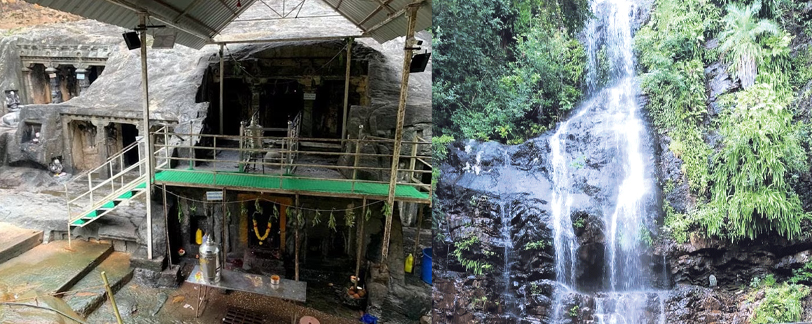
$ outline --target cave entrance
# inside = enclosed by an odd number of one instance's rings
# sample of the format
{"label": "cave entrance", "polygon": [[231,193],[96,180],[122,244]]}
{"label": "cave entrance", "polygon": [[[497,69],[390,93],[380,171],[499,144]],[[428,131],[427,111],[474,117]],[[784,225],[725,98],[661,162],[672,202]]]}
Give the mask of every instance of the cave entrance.
{"label": "cave entrance", "polygon": [[[320,138],[340,138],[342,133],[343,121],[343,107],[345,80],[326,80],[317,88],[316,97],[313,106],[313,128],[314,136]],[[349,105],[359,105],[361,96],[358,92],[350,91],[348,101]]]}
{"label": "cave entrance", "polygon": [[[265,128],[288,128],[288,121],[293,119],[304,107],[304,93],[301,85],[297,80],[283,79],[272,79],[267,82],[263,88],[264,95],[260,96],[260,124]],[[286,136],[286,133],[274,132],[270,132],[266,131],[265,136]]]}
{"label": "cave entrance", "polygon": [[[109,158],[117,154],[130,145],[136,142],[136,137],[138,133],[136,126],[131,124],[119,123],[112,122],[104,127],[105,135],[106,157]],[[138,149],[132,149],[123,155],[123,167],[125,168],[139,162]]]}
{"label": "cave entrance", "polygon": [[[136,142],[136,138],[138,135],[138,131],[136,126],[131,124],[121,124],[121,132],[122,144],[124,148]],[[125,165],[128,166],[135,164],[139,161],[139,154],[137,149],[133,149],[125,153],[124,160]]]}

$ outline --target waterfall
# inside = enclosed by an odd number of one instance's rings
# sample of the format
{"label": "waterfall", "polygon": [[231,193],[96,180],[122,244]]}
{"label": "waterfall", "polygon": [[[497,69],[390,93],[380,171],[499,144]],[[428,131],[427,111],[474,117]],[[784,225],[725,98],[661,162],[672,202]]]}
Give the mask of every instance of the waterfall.
{"label": "waterfall", "polygon": [[[564,295],[579,290],[576,274],[580,266],[577,257],[578,245],[571,218],[573,210],[572,155],[576,147],[567,144],[571,137],[575,138],[585,129],[573,127],[587,119],[598,120],[588,131],[610,140],[599,143],[604,152],[614,152],[609,163],[601,172],[610,172],[614,176],[613,201],[606,202],[602,213],[605,235],[604,274],[600,292],[595,293],[595,308],[594,319],[599,323],[665,323],[664,294],[653,290],[649,279],[645,274],[646,263],[640,257],[646,253],[641,233],[647,233],[646,220],[651,214],[655,181],[644,151],[645,129],[636,100],[637,86],[634,80],[634,59],[632,49],[632,26],[636,5],[632,0],[593,0],[591,5],[596,17],[587,24],[585,39],[588,57],[587,86],[589,99],[582,104],[578,113],[560,125],[556,133],[549,138],[553,188],[551,206],[554,236],[556,280],[563,291],[556,291],[553,300],[553,322],[561,322],[567,315],[563,303]],[[598,69],[608,66],[608,86],[599,90]],[[599,48],[606,48],[602,59],[598,54]]]}

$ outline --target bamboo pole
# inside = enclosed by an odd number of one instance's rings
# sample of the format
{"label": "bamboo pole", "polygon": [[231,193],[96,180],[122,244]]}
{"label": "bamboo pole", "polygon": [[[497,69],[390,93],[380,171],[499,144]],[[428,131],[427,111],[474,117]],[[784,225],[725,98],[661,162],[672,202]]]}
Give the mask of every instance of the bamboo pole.
{"label": "bamboo pole", "polygon": [[302,212],[299,208],[299,196],[297,193],[295,196],[295,204],[297,211],[297,224],[295,234],[295,281],[299,281],[299,245],[300,247],[299,238],[299,230],[301,226],[298,222],[299,218],[303,219],[303,217],[300,217],[298,213]]}
{"label": "bamboo pole", "polygon": [[141,29],[141,69],[143,101],[143,116],[145,143],[145,159],[147,176],[146,181],[145,195],[147,226],[147,259],[153,260],[152,236],[151,189],[153,173],[152,167],[151,138],[149,131],[149,95],[148,86],[147,45],[146,12],[139,12],[139,29]]}
{"label": "bamboo pole", "polygon": [[224,135],[224,109],[223,105],[224,99],[223,100],[224,78],[225,73],[224,68],[224,44],[221,42],[219,52],[219,66],[220,70],[219,77],[219,120],[220,118],[219,125],[220,135]]}
{"label": "bamboo pole", "polygon": [[[118,324],[123,324],[123,322],[115,301],[113,293],[108,281],[105,271],[102,271],[100,275],[101,275],[108,297],[110,301],[116,317],[117,321]],[[143,46],[146,46],[145,42]]]}
{"label": "bamboo pole", "polygon": [[227,214],[226,197],[226,190],[224,187],[222,190],[222,212],[223,216],[222,231],[222,244],[223,248],[222,253],[222,260],[221,265],[224,266],[227,259],[228,247],[228,227],[229,229],[228,222]]}
{"label": "bamboo pole", "polygon": [[356,278],[359,276],[361,261],[362,252],[364,235],[364,231],[365,217],[367,205],[367,200],[364,196],[362,203],[362,211],[358,218],[358,225],[356,241],[356,259],[357,257],[356,264],[355,274]]}
{"label": "bamboo pole", "polygon": [[350,83],[351,61],[351,51],[353,43],[353,38],[349,37],[347,43],[346,62],[345,83],[342,122],[343,121],[341,138],[343,139],[346,138],[347,129],[348,107],[349,89]]}
{"label": "bamboo pole", "polygon": [[363,125],[359,125],[359,130],[358,137],[356,141],[356,144],[354,158],[354,165],[352,169],[352,179],[353,181],[351,187],[351,191],[354,192],[355,190],[355,181],[357,177],[357,173],[359,162],[359,155],[361,148],[361,144],[359,140],[362,138],[363,130]]}
{"label": "bamboo pole", "polygon": [[395,190],[397,181],[399,162],[399,158],[401,151],[401,143],[403,136],[403,130],[405,114],[406,102],[408,94],[409,71],[412,59],[416,17],[417,10],[420,6],[411,4],[408,7],[408,21],[404,54],[400,95],[392,154],[392,162],[390,172],[389,192],[387,202],[390,212],[386,217],[381,255],[381,263],[385,264],[388,257],[389,243],[391,234],[392,214],[394,212]]}
{"label": "bamboo pole", "polygon": [[419,205],[418,214],[418,219],[416,228],[416,232],[414,245],[413,252],[415,258],[417,258],[417,253],[419,246],[421,227],[423,216],[423,211],[424,209],[422,205]]}
{"label": "bamboo pole", "polygon": [[173,263],[172,258],[171,246],[169,241],[168,224],[168,211],[167,204],[166,185],[164,184],[162,185],[163,199],[163,205],[165,225],[166,243],[166,247],[169,259],[169,263],[170,267]]}

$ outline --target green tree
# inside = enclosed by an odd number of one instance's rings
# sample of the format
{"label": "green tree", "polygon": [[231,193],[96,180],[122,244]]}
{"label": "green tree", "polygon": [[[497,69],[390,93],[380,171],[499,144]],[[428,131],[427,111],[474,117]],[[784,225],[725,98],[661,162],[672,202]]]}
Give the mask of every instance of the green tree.
{"label": "green tree", "polygon": [[580,99],[586,58],[583,48],[575,37],[590,15],[588,0],[437,0],[433,6],[434,61],[433,104],[435,134],[451,135],[457,138],[471,138],[516,143],[544,131]]}
{"label": "green tree", "polygon": [[719,50],[727,54],[726,58],[732,67],[735,66],[735,74],[741,81],[743,88],[748,88],[754,84],[758,70],[758,65],[763,62],[768,53],[765,48],[759,41],[766,36],[779,36],[783,34],[781,28],[774,22],[768,19],[758,19],[757,15],[761,9],[761,1],[755,1],[752,5],[746,6],[736,3],[730,4],[726,7],[728,13],[723,19],[725,27],[719,36],[721,43]]}

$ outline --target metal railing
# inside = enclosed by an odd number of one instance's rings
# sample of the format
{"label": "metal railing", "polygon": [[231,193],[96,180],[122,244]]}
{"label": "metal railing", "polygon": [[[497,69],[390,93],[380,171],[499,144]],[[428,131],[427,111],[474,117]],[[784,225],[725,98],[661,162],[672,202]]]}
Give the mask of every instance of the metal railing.
{"label": "metal railing", "polygon": [[[394,139],[367,137],[360,130],[358,138],[350,139],[299,138],[300,121],[298,117],[289,122],[288,137],[254,136],[252,140],[259,140],[263,147],[247,147],[248,136],[176,133],[165,129],[152,133],[157,137],[163,136],[165,141],[155,144],[156,157],[166,161],[154,171],[171,170],[181,172],[207,172],[212,173],[216,184],[218,174],[239,172],[253,176],[279,176],[280,189],[284,178],[289,177],[352,182],[352,190],[359,183],[369,183],[390,184],[385,180],[371,180],[362,176],[362,172],[379,174],[378,179],[388,179],[392,157],[392,153],[379,153],[383,151],[391,152]],[[417,136],[414,141],[402,141],[404,149],[400,157],[397,184],[413,187],[422,192],[427,192],[431,196],[430,176],[423,176],[432,172],[431,153],[419,154],[423,152],[430,152],[431,142]],[[168,143],[171,136],[186,137],[199,137],[199,141],[185,145],[173,145]],[[169,152],[175,149],[191,152],[211,152],[210,156],[198,157],[191,154],[187,157],[174,157]],[[322,147],[346,147],[345,151],[318,150],[320,143]],[[312,148],[304,149],[298,143],[308,142]],[[177,161],[178,167],[171,168],[169,161]],[[199,145],[204,142],[212,145]]]}
{"label": "metal railing", "polygon": [[[69,220],[69,225],[77,220],[85,217],[88,213],[100,209],[105,205],[127,192],[131,191],[145,180],[150,170],[146,170],[145,149],[146,148],[144,138],[142,137],[119,152],[109,157],[106,162],[92,169],[75,176],[64,184]],[[125,156],[133,151],[138,151],[138,161],[128,166],[125,163]],[[155,169],[165,167],[169,160],[163,159],[158,161]],[[169,152],[164,151],[156,151],[156,155],[166,156]],[[159,132],[164,131],[166,127],[162,127]]]}

